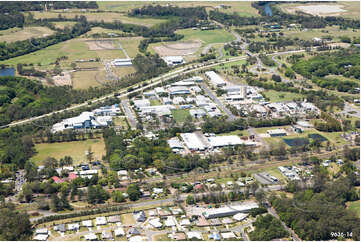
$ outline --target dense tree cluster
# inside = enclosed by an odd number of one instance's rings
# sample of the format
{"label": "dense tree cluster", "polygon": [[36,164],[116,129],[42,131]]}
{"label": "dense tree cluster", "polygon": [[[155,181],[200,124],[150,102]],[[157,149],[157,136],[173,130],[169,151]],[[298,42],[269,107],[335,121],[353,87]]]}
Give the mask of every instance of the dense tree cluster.
{"label": "dense tree cluster", "polygon": [[143,16],[162,17],[166,17],[173,16],[185,18],[191,18],[195,17],[199,19],[206,20],[208,16],[205,7],[189,7],[183,8],[176,6],[165,6],[155,5],[157,6],[150,5],[146,5],[141,8],[137,8],[130,11],[129,14],[131,16]]}
{"label": "dense tree cluster", "polygon": [[32,225],[29,219],[29,215],[25,212],[20,212],[15,209],[15,205],[10,203],[2,203],[0,206],[0,240],[5,241],[10,241],[21,240],[25,241],[30,240],[33,233]]}
{"label": "dense tree cluster", "polygon": [[[182,156],[178,154],[174,154],[167,144],[165,139],[150,140],[144,137],[140,137],[135,133],[127,133],[116,136],[114,130],[105,130],[104,139],[107,154],[106,157],[109,161],[111,168],[115,170],[126,169],[134,170],[140,168],[146,168],[150,166],[155,166],[159,171],[164,173],[185,172],[189,171],[197,167],[208,168],[208,161],[197,156],[196,155]],[[129,138],[133,139],[133,141],[129,143]]]}
{"label": "dense tree cluster", "polygon": [[347,49],[343,49],[336,51],[318,54],[318,55],[306,60],[300,60],[292,66],[293,70],[305,77],[311,79],[315,76],[318,77],[324,77],[331,74],[337,75],[341,75],[347,77],[352,77],[356,79],[360,79],[360,57],[359,48],[352,47]]}
{"label": "dense tree cluster", "polygon": [[315,128],[318,130],[326,132],[337,132],[342,131],[342,127],[340,122],[329,114],[325,112],[322,112],[321,114],[321,118],[326,122],[316,122],[315,124]]}
{"label": "dense tree cluster", "polygon": [[0,30],[2,30],[15,27],[23,27],[24,23],[24,18],[23,14],[19,13],[11,13],[6,15],[4,14],[0,14]]}
{"label": "dense tree cluster", "polygon": [[270,214],[268,214],[264,216],[259,216],[255,222],[254,221],[253,226],[255,226],[255,230],[250,233],[249,234],[251,240],[260,241],[269,241],[274,239],[283,238],[288,236],[288,232],[285,230],[281,224],[280,220],[279,220]]}
{"label": "dense tree cluster", "polygon": [[304,240],[333,240],[338,238],[332,237],[332,232],[342,232],[346,235],[352,233],[352,239],[358,241],[360,238],[360,221],[356,214],[345,208],[345,203],[349,201],[354,201],[359,199],[358,193],[350,181],[349,177],[341,177],[333,182],[328,182],[327,177],[322,171],[318,165],[314,170],[315,180],[315,184],[312,190],[303,190],[299,191],[294,194],[294,199],[273,197],[270,200],[277,211],[281,219],[296,232],[299,237]]}

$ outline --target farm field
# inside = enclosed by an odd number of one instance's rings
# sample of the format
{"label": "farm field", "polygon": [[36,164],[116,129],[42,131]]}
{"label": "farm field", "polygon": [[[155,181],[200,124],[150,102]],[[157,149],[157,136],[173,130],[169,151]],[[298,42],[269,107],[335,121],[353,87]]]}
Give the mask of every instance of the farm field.
{"label": "farm field", "polygon": [[45,37],[54,33],[54,31],[46,27],[39,26],[35,26],[33,27],[25,27],[22,29],[17,27],[5,30],[1,30],[0,33],[0,42],[8,42],[8,43],[16,41],[20,41],[28,39],[33,38]]}
{"label": "farm field", "polygon": [[70,156],[74,159],[74,164],[78,164],[86,159],[85,153],[90,146],[94,155],[94,159],[101,159],[102,156],[105,155],[105,145],[103,139],[87,139],[89,140],[81,141],[66,142],[56,143],[48,143],[36,144],[35,148],[38,153],[30,159],[38,165],[41,164],[44,159],[48,157],[53,157],[57,159],[63,158],[65,156]]}
{"label": "farm field", "polygon": [[263,93],[267,99],[268,98],[269,98],[271,102],[276,102],[293,101],[294,99],[298,99],[303,97],[303,95],[301,94],[288,92],[284,92],[272,90],[268,90],[264,92]]}
{"label": "farm field", "polygon": [[[136,2],[138,1],[130,2],[119,2],[103,1],[98,3],[99,9],[103,10],[114,11],[119,11],[125,13],[132,9],[140,7],[149,4],[158,5],[163,5],[170,4],[182,7],[189,7],[206,6],[206,10],[213,10],[222,3],[215,1],[214,2],[210,1],[198,1],[200,2],[192,1],[186,1],[182,2],[178,1],[173,1],[151,2]],[[245,2],[236,1],[234,2],[227,2],[222,4],[232,7],[226,9],[222,8],[218,10],[229,13],[237,12],[241,16],[257,16],[259,15],[257,10],[251,6],[251,2]]]}
{"label": "farm field", "polygon": [[301,3],[303,4],[296,3],[292,3],[280,4],[279,7],[285,12],[291,13],[295,13],[296,10],[301,11],[315,15],[326,16],[340,16],[348,18],[359,19],[360,17],[360,2],[356,1],[353,2],[349,1],[340,1],[336,3],[319,3],[317,4],[313,3],[309,4]]}
{"label": "farm field", "polygon": [[166,19],[146,18],[140,18],[130,17],[114,12],[82,12],[78,10],[74,10],[70,12],[53,11],[51,12],[46,12],[32,11],[35,19],[48,18],[57,18],[59,14],[66,18],[75,18],[75,16],[81,16],[81,15],[86,17],[88,21],[97,21],[112,22],[116,20],[126,23],[146,26],[149,27],[167,21]]}
{"label": "farm field", "polygon": [[190,116],[189,111],[188,109],[176,109],[171,111],[174,119],[177,121],[175,122],[181,123],[186,121],[188,116]]}

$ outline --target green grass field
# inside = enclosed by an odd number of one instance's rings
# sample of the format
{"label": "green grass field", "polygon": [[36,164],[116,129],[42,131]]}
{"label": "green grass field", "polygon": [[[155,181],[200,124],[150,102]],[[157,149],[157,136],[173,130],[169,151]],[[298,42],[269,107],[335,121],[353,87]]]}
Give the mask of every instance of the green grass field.
{"label": "green grass field", "polygon": [[360,200],[358,201],[349,202],[347,205],[348,205],[348,209],[349,209],[360,217]]}
{"label": "green grass field", "polygon": [[86,159],[85,153],[90,146],[94,154],[94,159],[101,159],[104,154],[105,156],[105,145],[103,139],[87,139],[89,140],[81,141],[66,142],[56,143],[48,143],[36,144],[35,147],[37,154],[30,159],[38,165],[42,164],[43,160],[48,157],[53,157],[57,159],[63,158],[65,156],[70,156],[74,159],[74,164],[80,163]]}
{"label": "green grass field", "polygon": [[73,10],[69,12],[62,12],[56,11],[48,12],[32,11],[35,19],[46,18],[57,18],[59,14],[66,18],[75,18],[78,14],[78,16],[82,15],[86,17],[88,21],[97,21],[112,22],[116,20],[126,23],[141,25],[149,27],[167,21],[166,19],[148,18],[141,18],[129,17],[123,14],[115,12],[82,12],[78,10]]}
{"label": "green grass field", "polygon": [[50,35],[54,33],[54,31],[46,27],[36,26],[31,26],[33,27],[16,28],[18,27],[8,29],[6,30],[1,30],[0,33],[0,42],[9,42],[7,43],[18,41],[34,38],[44,37]]}
{"label": "green grass field", "polygon": [[229,132],[225,133],[221,133],[217,135],[219,136],[233,135],[242,136],[248,136],[250,135],[248,131],[246,130],[237,130]]}
{"label": "green grass field", "polygon": [[284,92],[272,90],[268,90],[264,92],[263,92],[266,98],[269,98],[271,102],[276,102],[293,101],[294,99],[298,99],[304,97],[302,94],[288,92]]}
{"label": "green grass field", "polygon": [[152,106],[156,106],[161,105],[161,102],[157,99],[154,99],[150,100],[151,107]]}
{"label": "green grass field", "polygon": [[206,44],[217,43],[225,43],[234,40],[234,36],[228,32],[222,29],[208,30],[202,30],[204,31],[197,29],[198,30],[187,29],[183,29],[181,30],[177,30],[176,33],[179,34],[183,34],[185,38],[181,40],[183,41],[192,40],[201,40],[206,46]]}
{"label": "green grass field", "polygon": [[161,5],[170,4],[175,5],[181,7],[190,7],[205,6],[207,10],[213,10],[221,4],[232,7],[225,9],[219,9],[223,12],[231,13],[235,12],[242,16],[257,16],[259,15],[257,10],[251,6],[252,2],[246,1],[219,2],[217,1],[173,1],[151,2],[152,1],[146,2],[135,1],[129,2],[130,1],[125,2],[121,1],[116,2],[106,1],[98,2],[99,9],[103,10],[112,11],[119,11],[125,13],[132,9],[141,7],[142,6],[151,4],[156,5]]}
{"label": "green grass field", "polygon": [[189,111],[188,109],[176,109],[171,111],[174,119],[177,121],[175,122],[181,123],[186,121],[187,117],[189,117],[190,116]]}

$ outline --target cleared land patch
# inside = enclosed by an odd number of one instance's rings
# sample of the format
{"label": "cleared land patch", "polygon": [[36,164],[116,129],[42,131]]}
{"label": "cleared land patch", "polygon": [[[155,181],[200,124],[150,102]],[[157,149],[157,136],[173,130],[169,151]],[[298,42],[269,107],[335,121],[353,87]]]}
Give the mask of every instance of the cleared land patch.
{"label": "cleared land patch", "polygon": [[61,75],[53,76],[54,84],[57,86],[72,85],[72,83],[71,74],[68,72],[62,72],[62,74]]}
{"label": "cleared land patch", "polygon": [[222,43],[229,42],[233,40],[234,40],[234,36],[228,32],[222,29],[208,30],[202,30],[196,29],[198,30],[188,29],[183,29],[181,30],[177,30],[176,33],[179,34],[183,34],[184,36],[184,40],[199,40],[203,42],[203,44],[218,43]]}
{"label": "cleared land patch", "polygon": [[314,15],[323,16],[342,16],[342,17],[358,19],[360,18],[360,2],[356,1],[352,2],[344,1],[345,2],[329,3],[315,3],[303,4],[293,3],[281,4],[279,5],[282,10],[289,13],[295,13],[298,11]]}
{"label": "cleared land patch", "polygon": [[163,43],[161,45],[153,47],[156,52],[161,56],[178,56],[189,55],[193,54],[198,51],[202,44],[200,41],[186,41],[182,42],[177,42],[169,44]]}
{"label": "cleared land patch", "polygon": [[81,141],[66,142],[56,143],[48,143],[36,144],[35,148],[38,153],[30,159],[37,164],[41,164],[44,159],[48,157],[53,157],[57,159],[63,158],[65,156],[71,156],[73,159],[75,164],[86,160],[85,152],[91,147],[95,159],[101,159],[102,156],[105,155],[105,145],[103,139],[87,139],[89,140]]}
{"label": "cleared land patch", "polygon": [[32,27],[24,27],[23,29],[19,28],[13,28],[5,30],[0,31],[0,42],[12,42],[24,40],[28,39],[33,38],[45,37],[54,33],[54,31],[46,27],[36,26]]}
{"label": "cleared land patch", "polygon": [[90,51],[91,50],[102,50],[106,49],[107,50],[112,49],[110,50],[117,49],[117,48],[114,44],[113,40],[87,40],[86,43]]}

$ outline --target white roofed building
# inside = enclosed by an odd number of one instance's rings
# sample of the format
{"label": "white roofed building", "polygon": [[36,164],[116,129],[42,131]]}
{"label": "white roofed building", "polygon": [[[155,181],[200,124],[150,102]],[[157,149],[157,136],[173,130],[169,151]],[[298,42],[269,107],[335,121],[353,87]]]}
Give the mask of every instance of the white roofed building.
{"label": "white roofed building", "polygon": [[164,58],[163,56],[163,60],[168,64],[166,65],[173,66],[179,65],[185,63],[183,57],[181,56],[165,56]]}
{"label": "white roofed building", "polygon": [[150,105],[150,101],[147,99],[143,99],[139,100],[134,100],[133,103],[134,101],[134,106],[139,109],[143,108],[144,107],[149,107]]}
{"label": "white roofed building", "polygon": [[201,139],[194,133],[182,133],[180,135],[185,144],[188,148],[188,149],[198,151],[202,151],[206,149],[207,149],[207,145],[205,145]]}
{"label": "white roofed building", "polygon": [[215,72],[213,71],[208,71],[206,72],[205,73],[205,74],[210,81],[214,87],[222,87],[227,85],[227,84],[224,79]]}

